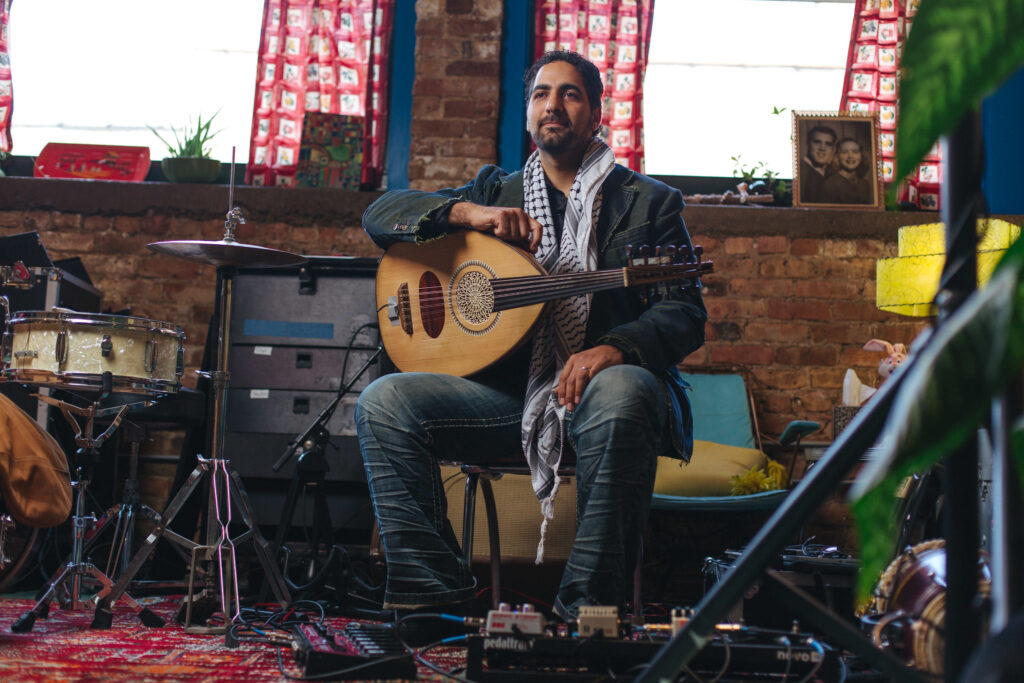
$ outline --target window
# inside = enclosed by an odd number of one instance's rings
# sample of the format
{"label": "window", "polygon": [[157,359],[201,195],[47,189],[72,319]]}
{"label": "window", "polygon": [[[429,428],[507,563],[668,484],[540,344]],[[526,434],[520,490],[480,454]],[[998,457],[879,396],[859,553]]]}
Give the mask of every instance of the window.
{"label": "window", "polygon": [[248,153],[263,0],[177,0],[161,3],[120,0],[87,3],[80,0],[13,1],[11,8],[10,46],[14,96],[12,127],[13,155],[36,156],[47,142],[74,142],[98,144],[150,146],[152,159],[162,159],[168,150],[146,126],[151,125],[173,143],[172,126],[180,130],[199,113],[205,118],[218,112],[212,129],[221,131],[212,142],[213,157],[230,162],[232,145],[236,148],[236,162],[245,163]]}
{"label": "window", "polygon": [[[644,104],[646,172],[653,175],[733,176],[735,155],[747,168],[760,161],[781,177],[792,177],[791,110],[837,110],[840,104],[854,10],[854,1],[812,2],[796,0],[674,0],[656,3],[648,65],[644,85]],[[786,108],[783,114],[772,114],[774,108]]]}

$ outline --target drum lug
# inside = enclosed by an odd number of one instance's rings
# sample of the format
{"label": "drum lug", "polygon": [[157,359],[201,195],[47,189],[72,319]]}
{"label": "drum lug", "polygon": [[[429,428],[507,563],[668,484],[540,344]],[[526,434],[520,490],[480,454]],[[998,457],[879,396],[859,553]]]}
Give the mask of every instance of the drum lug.
{"label": "drum lug", "polygon": [[10,308],[9,301],[6,296],[0,296],[0,305],[4,310],[5,331],[0,339],[0,362],[4,365],[9,365],[11,361],[11,354],[13,347],[13,334],[11,330],[10,319]]}
{"label": "drum lug", "polygon": [[156,369],[157,365],[157,343],[155,339],[151,339],[146,342],[144,361],[144,366],[146,371],[152,376]]}
{"label": "drum lug", "polygon": [[113,348],[112,338],[108,335],[103,335],[100,345],[101,352],[101,356],[105,358],[109,357]]}
{"label": "drum lug", "polygon": [[184,349],[183,345],[179,344],[177,348],[176,355],[176,379],[180,379],[184,372]]}
{"label": "drum lug", "polygon": [[67,340],[68,333],[66,329],[60,329],[57,335],[55,345],[55,360],[57,364],[62,365],[66,363],[68,355]]}

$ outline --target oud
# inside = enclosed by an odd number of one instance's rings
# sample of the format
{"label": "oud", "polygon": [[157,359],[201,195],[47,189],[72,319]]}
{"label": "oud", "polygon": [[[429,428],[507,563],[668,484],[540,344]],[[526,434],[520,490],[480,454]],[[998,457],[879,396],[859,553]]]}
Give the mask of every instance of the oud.
{"label": "oud", "polygon": [[397,368],[403,372],[426,371],[465,376],[483,369],[506,357],[530,337],[542,316],[546,303],[555,299],[616,288],[692,279],[713,271],[713,262],[701,260],[700,247],[696,247],[690,261],[682,261],[689,250],[666,248],[664,256],[633,258],[628,266],[605,270],[549,275],[530,253],[492,236],[474,230],[461,230],[425,244],[401,242],[388,248],[379,265],[376,278],[376,298],[382,343]]}

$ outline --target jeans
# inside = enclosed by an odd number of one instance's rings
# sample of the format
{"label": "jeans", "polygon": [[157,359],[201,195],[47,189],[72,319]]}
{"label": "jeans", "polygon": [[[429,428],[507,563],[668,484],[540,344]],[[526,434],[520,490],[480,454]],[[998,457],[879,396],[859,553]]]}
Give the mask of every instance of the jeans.
{"label": "jeans", "polygon": [[[447,517],[447,505],[440,476],[438,461],[485,464],[499,456],[521,453],[520,431],[523,397],[464,378],[428,373],[407,373],[382,376],[361,393],[356,411],[356,424],[368,483],[387,564],[385,607],[441,606],[473,598],[477,586]],[[577,502],[577,532],[555,601],[555,612],[564,619],[575,618],[581,605],[623,605],[650,504],[658,455],[669,446],[669,398],[662,380],[639,366],[621,365],[605,369],[593,378],[568,421],[567,436],[576,454]]]}

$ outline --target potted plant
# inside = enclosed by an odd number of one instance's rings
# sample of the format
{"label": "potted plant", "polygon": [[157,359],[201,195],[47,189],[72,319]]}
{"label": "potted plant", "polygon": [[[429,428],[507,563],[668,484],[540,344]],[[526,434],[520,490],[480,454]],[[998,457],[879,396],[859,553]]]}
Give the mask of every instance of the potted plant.
{"label": "potted plant", "polygon": [[210,157],[209,143],[218,131],[211,132],[211,126],[216,113],[206,121],[202,121],[202,115],[198,116],[194,127],[190,123],[180,133],[172,127],[175,143],[173,145],[163,138],[152,126],[148,126],[159,139],[167,146],[169,155],[161,161],[161,167],[168,180],[172,182],[199,183],[213,183],[220,174],[221,162]]}

